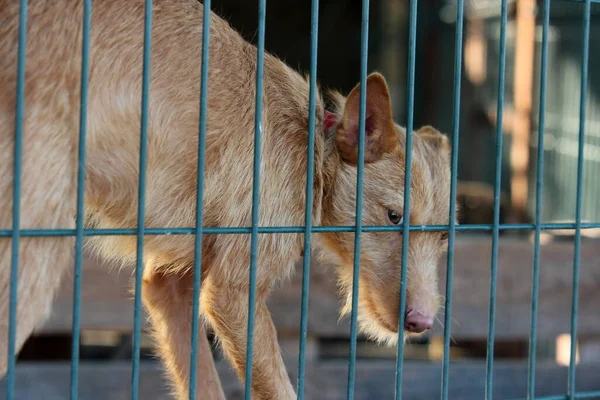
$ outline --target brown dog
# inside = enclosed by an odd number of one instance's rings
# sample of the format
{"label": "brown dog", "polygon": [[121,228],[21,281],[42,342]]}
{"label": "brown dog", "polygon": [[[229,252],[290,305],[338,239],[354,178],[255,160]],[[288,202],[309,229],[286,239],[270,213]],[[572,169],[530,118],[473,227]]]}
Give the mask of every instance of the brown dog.
{"label": "brown dog", "polygon": [[[21,205],[21,228],[74,228],[82,27],[82,4],[66,0],[31,0],[28,12],[27,49]],[[144,11],[143,1],[96,0],[93,4],[90,65],[85,200],[87,226],[99,228],[131,228],[136,226]],[[147,227],[194,227],[196,183],[202,16],[202,5],[192,0],[156,0],[154,6],[145,223]],[[256,48],[243,40],[226,22],[214,15],[211,20],[204,217],[205,227],[248,227],[251,223]],[[308,82],[279,60],[265,54],[259,224],[263,226],[298,226],[304,224],[308,118]],[[180,398],[187,395],[192,290],[189,273],[194,259],[194,236],[157,235],[145,237],[143,300],[156,331],[158,346]],[[201,313],[215,331],[231,364],[243,380],[245,363],[250,235],[222,235],[203,237]],[[374,73],[367,78],[365,170],[363,223],[367,225],[402,224],[405,130],[393,122],[387,86],[382,76]],[[314,225],[353,225],[355,216],[359,106],[359,86],[346,98],[336,94],[338,120],[332,129],[324,130],[322,99],[318,98],[314,191]],[[257,399],[288,399],[296,397],[280,355],[275,329],[265,304],[274,284],[290,276],[303,244],[302,234],[265,234],[259,236],[252,391]],[[365,233],[361,249],[359,316],[362,329],[374,338],[393,344],[397,340],[402,242],[401,232]],[[18,348],[49,312],[51,301],[72,255],[73,239],[65,237],[25,237],[21,239],[18,296]],[[449,145],[445,136],[428,126],[414,133],[410,224],[446,224],[449,210]],[[11,229],[13,163],[19,6],[14,1],[0,0],[0,229]],[[446,239],[440,231],[410,234],[406,331],[418,333],[430,328],[439,305],[436,265]],[[314,236],[327,258],[335,264],[350,308],[354,233],[328,233]],[[10,238],[0,239],[0,370],[5,371],[10,259]],[[89,239],[91,248],[107,259],[131,265],[136,257],[136,236],[96,236]]]}

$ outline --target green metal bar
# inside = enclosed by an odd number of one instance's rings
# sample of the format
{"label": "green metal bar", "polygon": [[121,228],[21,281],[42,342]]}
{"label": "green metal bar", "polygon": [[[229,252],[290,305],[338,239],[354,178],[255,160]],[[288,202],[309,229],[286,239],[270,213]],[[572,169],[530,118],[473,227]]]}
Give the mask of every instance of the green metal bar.
{"label": "green metal bar", "polygon": [[354,400],[355,372],[357,339],[358,327],[358,308],[359,288],[362,223],[363,186],[364,174],[364,159],[366,104],[367,87],[366,87],[368,60],[368,44],[369,0],[363,0],[362,5],[361,42],[361,60],[359,120],[358,162],[357,169],[356,203],[354,255],[352,295],[351,324],[350,346],[348,379],[347,396],[348,400]]}
{"label": "green metal bar", "polygon": [[597,391],[589,392],[575,393],[574,395],[576,399],[583,399],[600,398],[600,390]]}
{"label": "green metal bar", "polygon": [[205,165],[206,130],[208,83],[208,70],[209,66],[208,62],[209,52],[210,28],[211,0],[204,0],[203,7],[203,25],[202,38],[200,110],[198,156],[197,173],[196,204],[196,222],[194,272],[193,286],[192,321],[189,386],[189,399],[195,399],[197,390],[196,374],[197,370],[197,358],[199,329],[200,287],[201,282],[202,260],[203,218],[204,175]]}
{"label": "green metal bar", "polygon": [[[575,394],[575,399],[583,399],[600,398],[600,391],[592,391],[590,392],[581,392]],[[569,395],[550,395],[552,396],[535,397],[533,400],[569,400]],[[526,400],[524,399],[512,399],[515,400]]]}
{"label": "green metal bar", "polygon": [[26,36],[27,30],[27,0],[21,0],[19,18],[19,39],[17,77],[16,110],[15,128],[14,151],[13,194],[13,213],[12,230],[9,231],[12,238],[11,249],[11,265],[9,311],[9,324],[8,347],[7,352],[8,356],[7,377],[7,400],[13,400],[15,385],[16,343],[17,305],[20,233],[20,206],[22,163],[22,146],[25,91]]}
{"label": "green metal bar", "polygon": [[487,347],[486,383],[485,387],[486,389],[485,400],[492,400],[492,382],[493,372],[494,350],[495,313],[496,309],[496,290],[498,255],[499,229],[501,182],[502,150],[502,131],[503,115],[506,50],[507,1],[508,0],[502,0],[501,13],[500,50],[498,88],[497,111],[496,150],[495,175],[494,198],[494,225],[493,229],[491,271],[489,325]]}
{"label": "green metal bar", "polygon": [[414,120],[414,97],[415,75],[416,45],[416,32],[417,22],[418,0],[410,0],[409,34],[408,47],[409,51],[408,60],[407,95],[407,116],[405,152],[406,153],[405,162],[403,222],[402,231],[402,259],[400,283],[400,299],[398,323],[398,335],[396,369],[395,386],[395,399],[400,400],[402,397],[402,380],[404,352],[404,330],[405,320],[408,259],[410,212],[410,195],[412,163],[412,135]]}
{"label": "green metal bar", "polygon": [[536,194],[535,207],[536,211],[535,220],[535,236],[532,284],[531,325],[529,347],[528,378],[528,399],[535,399],[535,381],[537,330],[537,321],[539,269],[540,245],[540,240],[542,219],[541,216],[542,209],[544,154],[544,139],[545,117],[547,70],[548,46],[548,35],[550,12],[550,0],[544,0],[543,23],[542,52],[540,84],[540,98],[538,132],[537,168],[536,177]]}
{"label": "green metal bar", "polygon": [[585,4],[583,19],[581,80],[580,103],[577,177],[575,231],[574,256],[572,302],[570,338],[571,336],[568,388],[569,400],[575,399],[575,375],[577,330],[578,298],[580,263],[581,229],[583,188],[585,129],[587,84],[588,74],[591,1],[587,0]]}
{"label": "green metal bar", "polygon": [[86,150],[87,112],[89,65],[90,28],[91,20],[91,0],[84,0],[82,50],[81,90],[80,99],[80,114],[78,160],[77,191],[76,235],[75,248],[75,262],[73,302],[72,340],[70,398],[74,400],[78,398],[79,347],[80,341],[80,318],[82,259],[83,247],[84,213],[85,160]]}
{"label": "green metal bar", "polygon": [[313,211],[314,154],[315,123],[316,111],[317,75],[318,18],[319,0],[312,0],[311,17],[311,57],[310,72],[308,137],[306,191],[305,216],[304,251],[302,285],[301,315],[300,328],[299,361],[297,388],[297,396],[299,400],[304,399],[305,367],[305,360],[308,318],[309,290],[310,276],[311,242]]}
{"label": "green metal bar", "polygon": [[[76,230],[72,229],[22,229],[19,236],[30,237],[76,236]],[[127,229],[84,229],[83,236],[129,236],[137,234],[137,228]],[[197,230],[193,227],[186,228],[145,228],[145,235],[195,235]],[[251,234],[252,227],[205,227],[202,234]],[[306,226],[282,226],[278,227],[258,226],[258,233],[262,234],[277,233],[305,233]],[[315,233],[348,232],[355,232],[355,226],[313,226],[309,228]],[[470,224],[466,225],[457,225],[454,230],[462,232],[488,232],[493,230],[494,226],[490,224]],[[449,225],[410,225],[409,232],[434,232],[449,231]],[[363,232],[403,232],[403,226],[366,225],[362,227]],[[530,231],[535,229],[535,224],[501,224],[497,227],[502,231]],[[548,223],[541,225],[541,231],[564,230],[575,230],[575,223]],[[600,228],[600,222],[588,223],[581,222],[581,230]],[[13,230],[0,230],[0,237],[11,237]]]}
{"label": "green metal bar", "polygon": [[442,400],[448,400],[449,382],[450,333],[451,329],[452,295],[455,238],[456,224],[456,214],[457,200],[456,196],[457,188],[458,163],[460,116],[460,105],[462,66],[463,34],[464,10],[464,4],[463,0],[458,0],[457,5],[455,48],[454,87],[452,153],[451,180],[451,189],[450,200],[448,249],[447,258],[446,289],[444,328],[444,343],[442,381],[442,391],[441,396]]}
{"label": "green metal bar", "polygon": [[263,88],[264,62],[265,23],[266,15],[266,0],[259,0],[258,17],[257,69],[256,78],[255,125],[254,156],[252,208],[251,251],[249,287],[248,318],[246,360],[245,389],[245,399],[250,400],[251,396],[252,376],[252,358],[254,331],[254,320],[256,289],[257,252],[258,240],[259,208],[260,152],[262,125],[262,110]]}
{"label": "green metal bar", "polygon": [[147,161],[148,115],[149,102],[151,47],[152,17],[152,0],[145,0],[145,7],[144,37],[143,58],[143,70],[142,93],[141,116],[140,152],[139,165],[139,187],[138,198],[137,241],[136,278],[135,282],[133,347],[132,362],[132,400],[137,400],[139,392],[139,369],[141,325],[141,297],[143,269],[143,252],[145,228],[145,194]]}

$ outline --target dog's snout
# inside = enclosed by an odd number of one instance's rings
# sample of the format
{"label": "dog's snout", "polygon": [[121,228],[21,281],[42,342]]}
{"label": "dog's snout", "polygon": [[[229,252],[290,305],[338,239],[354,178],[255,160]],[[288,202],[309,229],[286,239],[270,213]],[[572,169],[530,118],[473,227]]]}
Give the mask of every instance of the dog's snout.
{"label": "dog's snout", "polygon": [[433,324],[433,318],[422,314],[416,311],[408,309],[405,320],[405,330],[412,333],[422,333],[432,328]]}

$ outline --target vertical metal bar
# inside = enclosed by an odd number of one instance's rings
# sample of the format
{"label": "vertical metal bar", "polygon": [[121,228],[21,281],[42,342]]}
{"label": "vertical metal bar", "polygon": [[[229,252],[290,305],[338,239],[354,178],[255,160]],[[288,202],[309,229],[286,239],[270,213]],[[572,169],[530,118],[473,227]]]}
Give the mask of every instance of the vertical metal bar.
{"label": "vertical metal bar", "polygon": [[152,19],[152,0],[145,0],[145,7],[144,37],[143,58],[143,70],[141,116],[140,154],[139,163],[139,178],[137,236],[137,253],[134,310],[134,330],[133,334],[134,338],[132,360],[132,400],[137,400],[139,389],[139,367],[140,347],[141,325],[141,287],[143,272],[143,251],[145,228],[144,224],[145,218],[145,197],[148,130],[148,115],[150,80],[150,74]]}
{"label": "vertical metal bar", "polygon": [[252,216],[251,243],[251,257],[250,264],[248,316],[246,360],[245,389],[245,400],[251,399],[252,373],[252,358],[254,331],[254,318],[256,294],[256,280],[257,258],[259,213],[259,191],[262,117],[263,82],[264,70],[264,54],[266,7],[266,0],[259,0],[258,11],[257,63],[256,82],[255,117],[254,163],[253,170]]}
{"label": "vertical metal bar", "polygon": [[586,108],[586,103],[588,72],[589,46],[591,0],[585,0],[582,40],[581,93],[580,91],[579,137],[577,174],[576,209],[574,255],[573,284],[570,337],[571,335],[568,389],[569,400],[575,399],[575,374],[577,331],[578,297],[580,261],[581,234],[582,201],[584,161],[585,128]]}
{"label": "vertical metal bar", "polygon": [[502,148],[502,134],[504,93],[506,42],[507,10],[507,0],[502,0],[501,13],[500,49],[499,66],[498,90],[497,107],[496,151],[495,174],[494,199],[494,212],[491,268],[489,324],[487,350],[486,379],[486,388],[485,400],[492,400],[492,384],[494,353],[494,340],[496,301],[496,289],[497,275],[498,253],[499,229],[501,184]]}
{"label": "vertical metal bar", "polygon": [[363,0],[362,5],[361,42],[361,66],[359,102],[359,129],[357,179],[356,194],[355,233],[353,275],[351,321],[351,329],[349,363],[347,394],[347,400],[354,400],[355,371],[357,338],[358,328],[358,303],[359,293],[360,259],[362,224],[362,214],[364,167],[364,151],[367,85],[369,18],[369,0]]}
{"label": "vertical metal bar", "polygon": [[208,63],[210,34],[211,0],[204,0],[203,7],[203,22],[202,45],[201,68],[200,109],[198,156],[197,173],[196,206],[196,225],[194,271],[193,288],[192,321],[189,385],[189,399],[195,399],[197,388],[196,376],[197,368],[197,359],[199,328],[200,286],[201,282],[202,260],[203,218],[203,208],[206,132],[207,105],[208,87]]}
{"label": "vertical metal bar", "polygon": [[538,297],[539,265],[541,225],[542,221],[541,216],[542,209],[544,154],[544,140],[545,118],[546,94],[547,68],[548,44],[548,36],[550,9],[550,0],[544,0],[542,49],[540,85],[540,94],[538,132],[537,164],[536,183],[536,193],[535,208],[536,206],[535,223],[534,258],[533,269],[532,284],[531,325],[529,347],[528,378],[528,400],[533,400],[535,397],[535,380],[537,332],[537,317]]}
{"label": "vertical metal bar", "polygon": [[407,93],[407,115],[406,138],[405,178],[404,182],[403,237],[400,296],[397,355],[396,368],[396,375],[395,398],[398,400],[402,399],[402,380],[404,349],[404,333],[406,302],[406,291],[408,260],[410,213],[410,195],[412,163],[412,135],[414,120],[414,97],[415,75],[416,45],[416,35],[418,0],[410,0],[410,6],[409,29],[409,47]]}
{"label": "vertical metal bar", "polygon": [[77,195],[76,233],[75,248],[75,264],[73,298],[72,343],[71,366],[71,387],[70,398],[74,400],[78,398],[79,347],[80,341],[80,318],[82,261],[83,245],[84,213],[85,158],[86,152],[87,108],[89,64],[90,28],[91,18],[91,0],[84,0],[83,21],[82,54],[80,106],[79,143],[78,150]]}
{"label": "vertical metal bar", "polygon": [[20,232],[20,203],[22,159],[22,145],[24,110],[25,94],[25,72],[26,50],[27,16],[27,0],[21,0],[20,4],[19,25],[19,38],[16,107],[14,154],[13,187],[13,209],[11,259],[10,293],[9,306],[9,332],[8,343],[7,400],[13,400],[15,383],[16,347],[17,304],[18,284],[19,254]]}
{"label": "vertical metal bar", "polygon": [[305,376],[305,359],[307,332],[310,272],[311,246],[313,207],[314,160],[315,115],[316,111],[316,93],[317,89],[316,82],[317,67],[318,25],[318,18],[319,0],[312,0],[311,19],[311,58],[310,71],[308,141],[307,167],[306,188],[305,219],[304,250],[302,286],[301,320],[299,354],[299,363],[297,389],[297,396],[299,400],[303,399],[303,395]]}
{"label": "vertical metal bar", "polygon": [[451,184],[449,214],[449,229],[447,263],[446,292],[444,327],[444,344],[442,380],[442,391],[441,396],[442,400],[448,400],[450,336],[451,328],[452,294],[452,286],[454,257],[456,214],[456,201],[458,162],[460,118],[460,107],[463,37],[464,7],[464,0],[458,0],[457,5],[455,47],[454,85],[453,122],[452,147]]}

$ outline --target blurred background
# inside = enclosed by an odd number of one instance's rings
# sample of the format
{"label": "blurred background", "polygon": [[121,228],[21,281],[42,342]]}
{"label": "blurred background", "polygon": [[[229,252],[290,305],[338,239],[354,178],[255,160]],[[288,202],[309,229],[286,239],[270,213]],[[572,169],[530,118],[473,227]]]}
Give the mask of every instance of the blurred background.
{"label": "blurred background", "polygon": [[[500,0],[465,0],[459,139],[458,198],[462,208],[460,224],[492,224],[495,172],[500,29]],[[535,0],[509,0],[502,134],[501,223],[532,223],[535,216],[536,161],[539,111],[542,3]],[[574,1],[554,0],[551,7],[548,47],[542,222],[573,222],[575,217],[577,157],[581,76],[583,3]],[[85,399],[129,399],[133,306],[127,288],[133,276],[127,270],[117,273],[88,258],[84,266],[83,282],[80,398]],[[491,234],[458,233],[454,267],[450,385],[450,399],[482,399],[484,395],[485,363],[489,318]],[[502,231],[499,247],[495,341],[494,397],[501,400],[527,397],[527,362],[531,315],[533,248],[532,232]],[[538,314],[536,395],[561,395],[567,392],[573,270],[573,230],[543,232],[541,251]],[[428,123],[452,137],[456,0],[420,0],[418,4],[414,114],[415,129]],[[306,396],[312,399],[344,399],[346,395],[350,327],[348,319],[338,321],[339,300],[331,267],[312,262],[311,274]],[[62,399],[68,396],[72,292],[71,276],[56,301],[54,315],[26,345],[19,359],[17,389],[21,399],[39,398]],[[323,88],[334,88],[346,94],[360,81],[361,0],[321,0],[319,22],[318,81]],[[370,10],[368,70],[383,72],[390,86],[396,122],[407,125],[408,0],[372,0]],[[576,390],[600,390],[600,253],[598,229],[584,229],[580,269]],[[600,217],[600,4],[592,4],[584,160],[583,221],[599,223]],[[310,58],[310,1],[268,0],[266,23],[266,49],[300,71],[308,74]],[[443,312],[433,332],[406,345],[404,399],[431,399],[440,397],[443,344]],[[356,399],[391,399],[394,395],[396,349],[380,347],[360,337],[358,349]],[[301,276],[296,276],[290,286],[276,292],[270,304],[289,371],[295,384],[300,314]],[[214,0],[213,10],[232,24],[249,41],[256,42],[257,1]],[[140,381],[141,398],[166,399],[168,392],[157,362],[153,358],[146,335]],[[243,391],[217,348],[215,354],[228,399],[243,398]],[[446,258],[440,260],[440,290],[445,294]]]}

